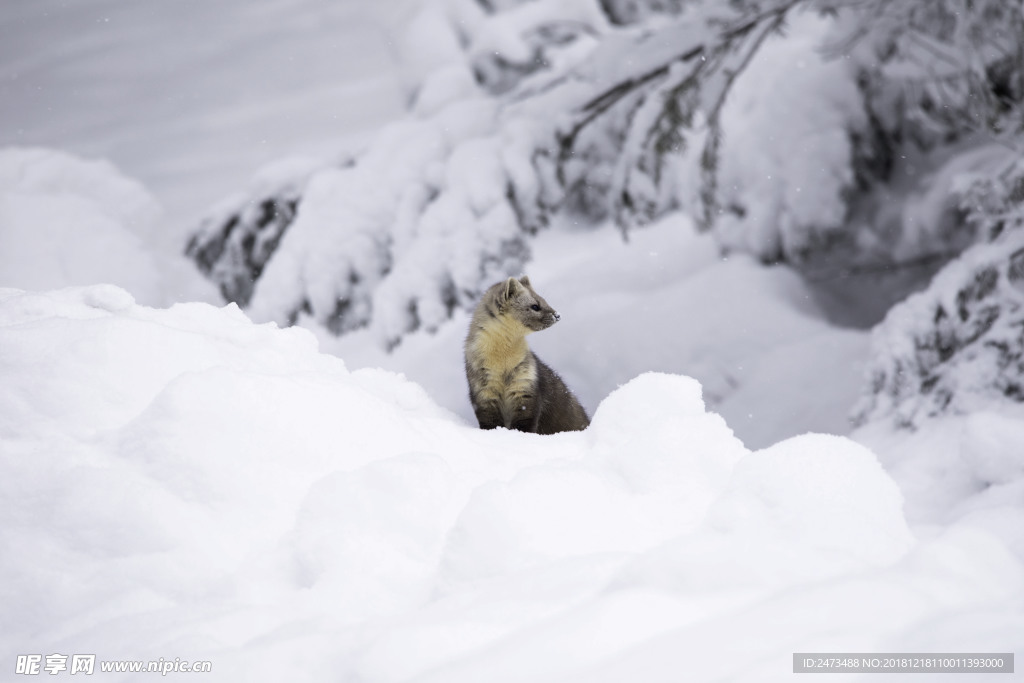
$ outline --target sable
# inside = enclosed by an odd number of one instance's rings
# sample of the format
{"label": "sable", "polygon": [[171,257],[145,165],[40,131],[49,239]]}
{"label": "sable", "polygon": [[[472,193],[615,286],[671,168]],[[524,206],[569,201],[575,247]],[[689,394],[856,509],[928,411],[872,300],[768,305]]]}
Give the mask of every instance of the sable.
{"label": "sable", "polygon": [[561,317],[531,286],[528,277],[510,278],[489,288],[480,301],[473,316],[465,344],[465,364],[470,397],[480,428],[489,429],[500,427],[542,434],[584,430],[590,423],[583,407],[558,375],[528,348],[526,334],[548,328]]}

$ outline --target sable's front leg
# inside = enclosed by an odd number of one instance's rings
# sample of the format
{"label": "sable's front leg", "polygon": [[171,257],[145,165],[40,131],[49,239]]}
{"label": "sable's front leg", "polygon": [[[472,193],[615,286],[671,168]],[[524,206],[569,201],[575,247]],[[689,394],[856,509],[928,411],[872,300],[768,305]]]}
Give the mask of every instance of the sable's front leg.
{"label": "sable's front leg", "polygon": [[516,397],[512,404],[512,414],[510,417],[511,428],[517,430],[525,432],[536,433],[539,419],[538,404],[536,398],[530,394],[527,394]]}
{"label": "sable's front leg", "polygon": [[473,405],[480,429],[492,429],[499,427],[506,426],[501,412],[499,403],[492,400]]}

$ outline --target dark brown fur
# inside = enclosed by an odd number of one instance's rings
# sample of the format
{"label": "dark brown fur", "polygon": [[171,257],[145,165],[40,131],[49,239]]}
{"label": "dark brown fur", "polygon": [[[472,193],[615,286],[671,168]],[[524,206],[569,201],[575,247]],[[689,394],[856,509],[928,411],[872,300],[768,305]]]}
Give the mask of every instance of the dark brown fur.
{"label": "dark brown fur", "polygon": [[475,311],[465,345],[465,365],[471,401],[481,429],[500,427],[542,434],[583,430],[590,424],[584,409],[559,376],[530,350],[525,339],[526,334],[548,328],[559,320],[559,315],[532,288],[526,276],[519,279],[511,278],[488,289]]}

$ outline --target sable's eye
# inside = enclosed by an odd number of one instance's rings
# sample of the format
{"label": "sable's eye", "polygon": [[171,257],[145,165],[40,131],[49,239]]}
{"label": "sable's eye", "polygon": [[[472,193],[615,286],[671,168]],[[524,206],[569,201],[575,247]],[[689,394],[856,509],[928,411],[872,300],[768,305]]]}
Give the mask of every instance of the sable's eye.
{"label": "sable's eye", "polygon": [[534,311],[540,311],[541,309],[540,305],[534,304],[530,308]]}

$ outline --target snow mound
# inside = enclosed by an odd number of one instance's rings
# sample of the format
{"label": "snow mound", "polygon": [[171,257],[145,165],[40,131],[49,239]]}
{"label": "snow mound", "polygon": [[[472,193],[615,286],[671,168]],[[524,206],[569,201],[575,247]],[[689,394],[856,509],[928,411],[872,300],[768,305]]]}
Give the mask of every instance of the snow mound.
{"label": "snow mound", "polygon": [[147,303],[162,303],[161,280],[151,248],[161,215],[160,206],[142,185],[125,177],[108,161],[86,161],[55,150],[28,148],[0,148],[0,286],[33,289],[47,289],[107,282],[126,288]]}
{"label": "snow mound", "polygon": [[854,438],[872,449],[906,496],[905,514],[912,524],[947,525],[963,522],[989,531],[1002,539],[1018,558],[1024,559],[1024,511],[1020,504],[1024,491],[1024,460],[1021,456],[1021,445],[1024,441],[1024,420],[1004,412],[979,411],[963,416],[955,415],[925,422],[915,431],[895,429],[886,421],[872,421],[854,432]]}
{"label": "snow mound", "polygon": [[252,324],[234,305],[179,304],[163,311],[143,307],[115,286],[32,293],[0,289],[0,492],[8,503],[0,513],[1,657],[34,652],[96,652],[100,659],[177,657],[212,661],[219,677],[232,680],[534,680],[545,677],[602,681],[592,670],[637,660],[646,647],[665,655],[665,639],[687,642],[696,670],[714,672],[729,644],[692,635],[736,630],[757,653],[731,658],[726,668],[743,674],[775,667],[765,679],[787,677],[795,643],[863,646],[865,590],[870,598],[872,646],[954,611],[1002,605],[1023,589],[1021,566],[998,542],[976,530],[916,544],[903,520],[901,495],[870,451],[841,437],[806,435],[751,454],[720,417],[705,411],[698,383],[682,376],[646,373],[615,391],[599,407],[589,430],[546,437],[503,430],[481,431],[436,406],[419,386],[385,370],[349,371],[340,359],[320,354],[311,332]]}

